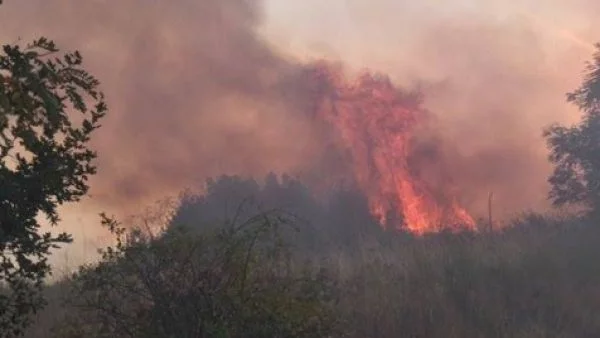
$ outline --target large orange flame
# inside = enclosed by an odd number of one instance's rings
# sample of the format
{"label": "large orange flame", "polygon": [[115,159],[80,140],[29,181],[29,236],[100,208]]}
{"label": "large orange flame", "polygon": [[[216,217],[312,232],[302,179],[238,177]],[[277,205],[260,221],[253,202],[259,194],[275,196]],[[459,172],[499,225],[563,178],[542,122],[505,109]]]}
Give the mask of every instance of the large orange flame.
{"label": "large orange flame", "polygon": [[427,114],[420,106],[419,99],[396,88],[387,77],[366,73],[358,77],[353,81],[348,81],[341,70],[326,63],[317,63],[310,70],[318,85],[316,112],[318,116],[330,123],[338,134],[340,143],[351,159],[354,178],[358,186],[366,195],[373,215],[378,218],[382,225],[403,228],[418,234],[446,229],[456,229],[473,228],[476,223],[465,209],[461,207],[451,191],[443,191],[440,195],[439,187],[432,187],[411,170],[409,160],[416,128],[427,119]]}

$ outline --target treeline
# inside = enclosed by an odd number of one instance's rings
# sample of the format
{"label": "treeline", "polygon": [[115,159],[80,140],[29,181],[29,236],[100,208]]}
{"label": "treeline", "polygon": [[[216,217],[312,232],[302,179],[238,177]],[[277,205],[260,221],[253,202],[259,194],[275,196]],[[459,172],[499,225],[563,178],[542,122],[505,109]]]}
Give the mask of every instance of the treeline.
{"label": "treeline", "polygon": [[261,183],[252,178],[244,178],[237,176],[223,176],[215,180],[211,178],[207,181],[202,194],[184,193],[181,199],[180,205],[173,217],[170,226],[183,226],[192,229],[204,229],[214,226],[234,226],[244,221],[265,213],[277,213],[286,216],[290,224],[286,233],[287,239],[299,248],[324,253],[331,250],[336,251],[342,247],[354,247],[368,240],[384,240],[387,236],[401,235],[394,229],[388,231],[384,230],[375,218],[371,215],[366,198],[360,191],[347,187],[334,188],[322,195],[316,195],[299,180],[286,175],[279,177],[271,172]]}

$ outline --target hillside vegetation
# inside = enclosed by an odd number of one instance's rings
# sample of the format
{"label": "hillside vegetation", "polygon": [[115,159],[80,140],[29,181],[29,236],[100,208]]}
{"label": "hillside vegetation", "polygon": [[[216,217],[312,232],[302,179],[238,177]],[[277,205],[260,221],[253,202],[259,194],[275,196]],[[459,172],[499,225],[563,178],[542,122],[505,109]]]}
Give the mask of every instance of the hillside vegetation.
{"label": "hillside vegetation", "polygon": [[[600,265],[596,262],[600,252],[600,229],[591,217],[525,215],[503,230],[492,233],[440,233],[417,238],[402,232],[383,231],[375,222],[367,222],[359,217],[367,206],[357,193],[340,192],[325,203],[316,203],[299,182],[271,180],[271,185],[261,188],[255,181],[224,177],[212,184],[206,196],[186,195],[180,207],[162,232],[151,234],[142,227],[128,232],[108,218],[105,223],[120,239],[115,247],[105,250],[101,264],[84,267],[72,277],[47,289],[51,305],[39,315],[37,323],[29,333],[31,337],[399,337],[596,337],[600,332],[600,320],[594,315],[600,308]],[[311,219],[299,218],[292,212],[276,208],[267,209],[269,197],[282,204],[294,200]],[[354,204],[353,209],[336,210],[341,201]],[[224,205],[235,205],[236,197],[243,200],[227,214]],[[250,192],[258,197],[250,201],[241,197]]]}

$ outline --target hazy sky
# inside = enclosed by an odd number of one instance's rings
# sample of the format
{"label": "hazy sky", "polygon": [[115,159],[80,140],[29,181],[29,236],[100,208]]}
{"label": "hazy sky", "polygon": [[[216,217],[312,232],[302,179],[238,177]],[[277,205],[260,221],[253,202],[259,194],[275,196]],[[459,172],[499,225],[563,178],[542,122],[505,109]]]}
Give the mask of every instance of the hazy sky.
{"label": "hazy sky", "polygon": [[[414,1],[408,0],[331,0],[327,1],[313,0],[294,1],[276,0],[266,0],[265,10],[267,18],[264,31],[272,38],[289,47],[342,54],[345,60],[351,59],[358,62],[377,59],[383,63],[394,57],[389,49],[406,49],[406,45],[412,43],[411,38],[419,35],[413,33],[420,31],[424,25],[430,25],[436,22],[456,20],[504,23],[508,25],[525,22],[541,33],[548,49],[559,48],[564,50],[572,47],[586,49],[594,40],[594,24],[588,18],[599,6],[592,0],[461,0],[457,1],[431,0]],[[356,41],[360,41],[360,48],[356,48]],[[581,41],[574,41],[577,36]]]}

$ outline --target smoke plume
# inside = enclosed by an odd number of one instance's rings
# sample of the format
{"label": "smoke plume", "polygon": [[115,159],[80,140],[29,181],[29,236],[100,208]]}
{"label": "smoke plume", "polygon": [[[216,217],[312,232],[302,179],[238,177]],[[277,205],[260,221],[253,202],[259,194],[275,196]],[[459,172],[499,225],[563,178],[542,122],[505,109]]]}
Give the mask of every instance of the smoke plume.
{"label": "smoke plume", "polygon": [[24,26],[13,20],[14,28],[4,34],[27,36],[45,34],[56,39],[60,47],[81,49],[91,70],[101,79],[110,104],[111,114],[94,143],[100,155],[99,174],[93,183],[92,194],[99,203],[113,203],[120,205],[156,197],[191,184],[199,184],[206,176],[231,173],[257,174],[271,169],[280,170],[289,168],[302,157],[307,142],[305,126],[291,115],[283,100],[275,97],[269,83],[290,65],[276,55],[254,32],[261,19],[258,2],[241,0],[181,1],[141,1],[33,1],[27,6],[9,2],[4,9],[15,17],[35,17],[36,27]]}
{"label": "smoke plume", "polygon": [[[369,1],[334,1],[324,4],[309,0],[292,6],[296,16],[313,17],[326,23],[319,25],[305,25],[301,19],[275,23],[270,36],[286,48],[327,58],[339,58],[355,69],[370,67],[391,75],[397,83],[409,88],[415,86],[423,88],[426,106],[437,116],[439,142],[444,164],[462,191],[460,195],[471,210],[479,214],[486,213],[488,192],[494,192],[497,217],[506,217],[523,210],[547,208],[546,192],[548,188],[546,180],[551,168],[541,130],[552,122],[571,123],[577,121],[578,113],[565,103],[565,93],[578,86],[584,61],[591,56],[598,26],[593,14],[600,9],[596,2],[581,0],[567,3],[560,1],[500,1],[463,1],[444,4],[433,0],[416,2],[383,0]],[[286,26],[297,33],[291,41]]]}

